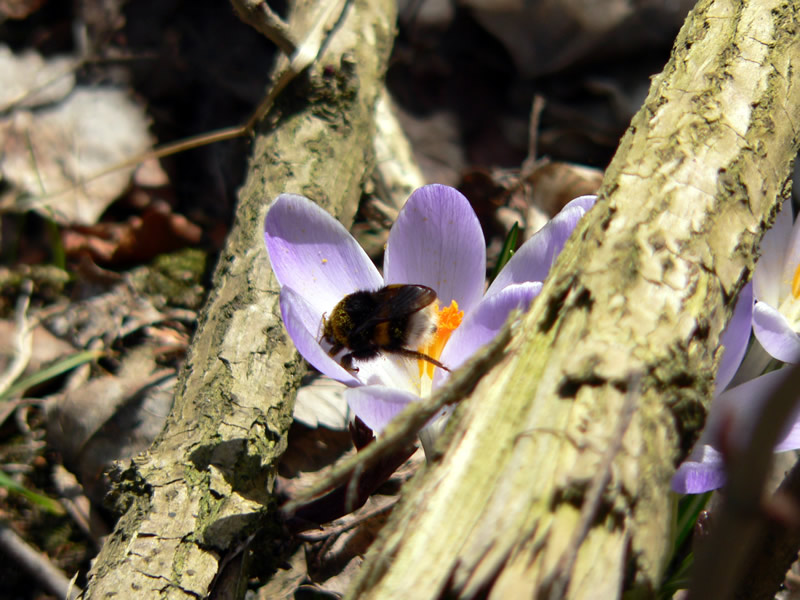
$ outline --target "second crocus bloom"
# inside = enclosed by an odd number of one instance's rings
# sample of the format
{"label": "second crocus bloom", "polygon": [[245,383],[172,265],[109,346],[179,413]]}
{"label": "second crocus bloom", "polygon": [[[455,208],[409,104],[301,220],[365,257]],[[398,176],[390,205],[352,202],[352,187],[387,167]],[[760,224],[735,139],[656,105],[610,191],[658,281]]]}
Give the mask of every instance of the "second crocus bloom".
{"label": "second crocus bloom", "polygon": [[800,227],[794,223],[791,202],[785,202],[783,208],[777,217],[774,225],[764,236],[761,243],[761,255],[756,266],[753,278],[755,303],[753,317],[753,330],[756,337],[766,351],[775,358],[786,363],[800,363],[800,277]]}

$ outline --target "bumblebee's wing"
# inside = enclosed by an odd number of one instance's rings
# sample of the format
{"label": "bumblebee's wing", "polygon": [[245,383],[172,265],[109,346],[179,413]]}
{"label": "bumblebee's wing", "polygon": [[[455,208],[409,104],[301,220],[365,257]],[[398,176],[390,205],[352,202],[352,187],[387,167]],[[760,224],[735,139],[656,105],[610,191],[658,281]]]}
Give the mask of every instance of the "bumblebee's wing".
{"label": "bumblebee's wing", "polygon": [[374,314],[367,319],[356,328],[355,333],[361,332],[380,323],[408,316],[419,311],[433,303],[438,298],[434,290],[426,286],[407,284],[393,284],[384,287],[372,294],[378,306]]}

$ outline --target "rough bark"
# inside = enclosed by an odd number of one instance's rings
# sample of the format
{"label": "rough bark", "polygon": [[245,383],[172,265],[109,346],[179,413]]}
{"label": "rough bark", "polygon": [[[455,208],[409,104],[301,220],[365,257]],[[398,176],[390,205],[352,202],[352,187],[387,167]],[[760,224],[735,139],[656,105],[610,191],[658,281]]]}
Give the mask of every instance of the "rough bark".
{"label": "rough bark", "polygon": [[[789,192],[790,164],[798,149],[800,123],[800,6],[789,0],[702,0],[688,17],[664,72],[655,78],[646,102],[634,119],[606,173],[599,202],[579,226],[559,258],[505,358],[460,405],[449,428],[444,455],[413,481],[370,553],[349,598],[616,598],[624,586],[646,597],[657,589],[669,548],[671,516],[669,480],[703,424],[719,354],[718,341],[738,292],[752,273],[758,242]],[[624,434],[616,453],[613,449],[616,434]],[[594,502],[590,496],[594,488],[603,490]]]}
{"label": "rough bark", "polygon": [[[391,0],[356,0],[348,7],[318,61],[283,91],[253,142],[253,154],[247,179],[240,193],[235,222],[215,272],[213,288],[200,320],[166,429],[151,449],[118,473],[115,493],[125,512],[107,540],[91,572],[85,597],[156,598],[199,598],[215,592],[215,583],[229,577],[216,578],[247,537],[273,523],[275,507],[270,498],[276,463],[285,446],[301,364],[283,329],[278,304],[278,286],[271,273],[263,243],[263,219],[268,202],[284,190],[308,195],[347,220],[353,218],[364,180],[371,173],[375,102],[379,94],[394,32],[395,6]],[[320,5],[299,1],[290,22],[294,31],[306,31]],[[233,577],[232,590],[246,573],[246,568]],[[277,80],[285,59],[275,69]],[[268,556],[258,557],[263,569]]]}

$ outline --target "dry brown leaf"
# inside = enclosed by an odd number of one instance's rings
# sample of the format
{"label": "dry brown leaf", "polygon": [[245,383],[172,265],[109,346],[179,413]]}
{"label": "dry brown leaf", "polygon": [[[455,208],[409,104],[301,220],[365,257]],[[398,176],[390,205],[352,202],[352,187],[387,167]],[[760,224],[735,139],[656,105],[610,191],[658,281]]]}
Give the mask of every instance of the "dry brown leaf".
{"label": "dry brown leaf", "polygon": [[172,391],[176,378],[173,369],[156,370],[151,348],[143,347],[131,353],[125,360],[119,374],[92,379],[77,388],[50,399],[46,406],[48,444],[60,451],[66,462],[72,466],[91,495],[95,497],[102,496],[103,486],[99,478],[112,461],[129,457],[147,447],[161,430],[172,404]]}
{"label": "dry brown leaf", "polygon": [[0,0],[0,17],[6,17],[10,19],[16,19],[20,20],[25,18],[39,9],[47,0]]}
{"label": "dry brown leaf", "polygon": [[75,85],[75,59],[67,56],[58,56],[46,60],[35,51],[29,50],[16,56],[6,45],[0,45],[0,113],[4,113],[13,108],[31,108],[60,101],[70,93]]}
{"label": "dry brown leaf", "polygon": [[71,302],[63,311],[53,314],[46,319],[45,324],[57,337],[68,339],[81,348],[89,347],[93,340],[102,339],[104,347],[110,347],[114,341],[147,326],[164,321],[167,317],[154,306],[151,299],[139,293],[125,281],[117,283],[109,290],[82,301]]}
{"label": "dry brown leaf", "polygon": [[106,209],[128,186],[133,167],[120,168],[95,179],[90,178],[142,153],[150,147],[147,120],[141,108],[121,90],[108,88],[77,88],[66,100],[51,108],[34,111],[19,110],[0,122],[0,174],[13,186],[0,203],[5,210],[22,211],[32,209],[62,224],[93,225]]}
{"label": "dry brown leaf", "polygon": [[125,223],[100,223],[89,226],[76,226],[62,230],[62,241],[66,255],[72,257],[85,252],[89,254],[95,262],[102,264],[146,263],[157,255],[177,250],[184,247],[198,244],[201,240],[203,230],[182,215],[174,213],[168,203],[161,201],[154,201],[149,204],[140,215],[129,218]]}
{"label": "dry brown leaf", "polygon": [[593,167],[562,162],[546,162],[534,169],[526,179],[532,185],[531,198],[531,203],[542,210],[551,218],[557,214],[568,202],[577,197],[596,193],[602,181],[603,171]]}
{"label": "dry brown leaf", "polygon": [[267,581],[265,585],[258,589],[255,595],[255,600],[297,600],[295,593],[302,582],[307,579],[306,558],[306,549],[299,544],[290,559],[284,563],[276,573]]}

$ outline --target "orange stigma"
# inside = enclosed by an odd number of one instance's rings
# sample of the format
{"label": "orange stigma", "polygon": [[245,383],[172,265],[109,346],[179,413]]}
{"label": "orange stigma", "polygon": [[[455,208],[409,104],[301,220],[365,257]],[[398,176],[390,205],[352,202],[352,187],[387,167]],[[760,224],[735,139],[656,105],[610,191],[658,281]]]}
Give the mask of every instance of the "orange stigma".
{"label": "orange stigma", "polygon": [[[431,340],[429,344],[419,349],[420,352],[438,360],[452,332],[460,326],[464,316],[463,311],[459,310],[457,302],[453,299],[450,305],[442,309],[438,309],[438,304],[436,305],[437,313],[436,332]],[[424,360],[419,360],[420,378],[427,371],[429,378],[433,379],[433,373],[434,365]]]}
{"label": "orange stigma", "polygon": [[795,271],[792,282],[791,290],[792,294],[795,299],[800,299],[800,263]]}

